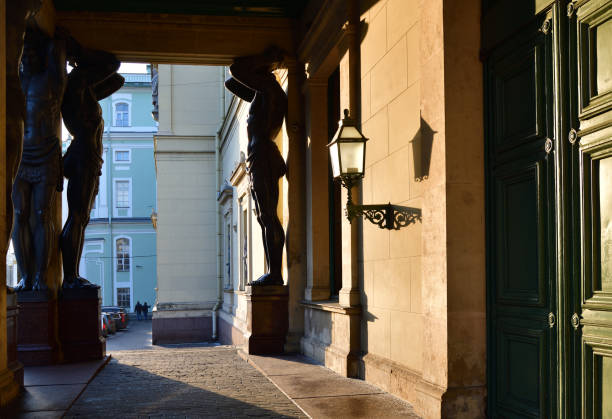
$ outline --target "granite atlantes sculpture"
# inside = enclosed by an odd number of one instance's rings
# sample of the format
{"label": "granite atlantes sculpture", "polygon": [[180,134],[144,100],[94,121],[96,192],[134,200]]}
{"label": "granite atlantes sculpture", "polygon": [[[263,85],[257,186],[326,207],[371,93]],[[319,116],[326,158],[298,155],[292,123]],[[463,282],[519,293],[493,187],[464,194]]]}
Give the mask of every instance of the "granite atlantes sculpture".
{"label": "granite atlantes sculpture", "polygon": [[101,109],[98,102],[121,88],[125,79],[117,73],[120,63],[114,55],[106,52],[86,49],[77,43],[73,38],[69,37],[67,43],[67,53],[69,62],[74,68],[69,74],[61,109],[65,125],[73,138],[69,147],[63,158],[64,175],[68,179],[67,196],[69,213],[60,238],[64,273],[63,288],[99,287],[79,276],[79,267],[84,241],[84,233],[89,220],[91,209],[98,192],[99,178],[101,174],[103,149],[102,138],[104,123]]}
{"label": "granite atlantes sculpture", "polygon": [[[65,39],[58,30],[55,38],[50,38],[33,25],[27,28],[24,44],[24,52],[21,63],[21,87],[26,99],[26,105],[22,157],[12,191],[15,216],[12,236],[16,259],[22,278],[17,287],[17,291],[42,290],[47,289],[46,276],[50,260],[50,250],[55,239],[52,211],[57,192],[62,190],[63,180],[61,172],[61,150],[58,135],[60,131],[60,107],[66,83]],[[33,217],[33,226],[29,225],[31,216]]]}
{"label": "granite atlantes sculpture", "polygon": [[[36,14],[41,5],[41,0],[7,1],[6,8],[6,100],[8,105],[6,109],[6,154],[7,176],[5,180],[6,202],[7,225],[11,227],[13,220],[13,211],[12,192],[13,184],[18,169],[23,147],[23,140],[25,109],[25,98],[22,91],[19,71],[23,51],[26,22]],[[6,229],[6,234],[2,233],[0,248],[4,251],[8,248],[10,237],[10,229]]]}
{"label": "granite atlantes sculpture", "polygon": [[250,178],[251,195],[255,203],[257,218],[261,227],[268,272],[250,285],[283,285],[282,270],[282,254],[285,238],[284,230],[276,213],[279,195],[278,180],[287,172],[286,164],[274,141],[281,129],[287,109],[287,97],[272,72],[282,63],[283,55],[278,48],[270,48],[262,54],[236,58],[230,69],[232,77],[225,81],[226,88],[240,98],[251,103],[247,121],[248,147],[247,165]]}

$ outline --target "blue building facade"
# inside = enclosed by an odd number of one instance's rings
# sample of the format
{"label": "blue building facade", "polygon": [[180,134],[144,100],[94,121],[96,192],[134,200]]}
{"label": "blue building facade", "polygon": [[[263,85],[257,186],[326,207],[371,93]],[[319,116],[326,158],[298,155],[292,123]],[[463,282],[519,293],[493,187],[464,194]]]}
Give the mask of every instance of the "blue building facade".
{"label": "blue building facade", "polygon": [[151,116],[151,74],[122,74],[126,80],[124,87],[110,97],[100,101],[105,123],[103,138],[104,149],[102,174],[100,178],[100,187],[85,234],[85,241],[80,266],[81,275],[102,287],[103,305],[120,305],[133,312],[136,301],[147,302],[151,306],[155,305],[157,280],[156,259],[156,233],[151,219],[156,213],[156,180],[153,136],[157,131],[157,124]]}

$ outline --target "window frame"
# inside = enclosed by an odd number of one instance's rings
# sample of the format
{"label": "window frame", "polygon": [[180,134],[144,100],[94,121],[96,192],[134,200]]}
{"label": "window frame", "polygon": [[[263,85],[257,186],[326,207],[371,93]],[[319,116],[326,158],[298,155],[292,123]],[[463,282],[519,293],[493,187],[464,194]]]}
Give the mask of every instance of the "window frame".
{"label": "window frame", "polygon": [[[132,215],[133,202],[132,189],[132,178],[114,178],[113,181],[113,216],[118,218],[125,217],[131,217]],[[124,182],[128,184],[128,206],[124,207],[125,206],[119,207],[118,204],[118,184]],[[127,215],[119,215],[119,209],[127,209]]]}
{"label": "window frame", "polygon": [[[131,149],[127,148],[115,148],[117,149],[113,149],[113,163],[120,164],[127,164],[132,162],[131,155]],[[126,152],[127,154],[127,160],[121,160],[117,159],[117,153],[121,153],[122,152]]]}
{"label": "window frame", "polygon": [[[131,102],[124,98],[117,98],[112,104],[113,109],[112,116],[112,126],[119,128],[128,128],[132,126],[131,111]],[[117,109],[118,105],[122,105],[125,104],[128,110],[124,111],[120,111],[126,113],[127,118],[127,125],[119,125],[118,122],[119,121],[117,117],[118,113]]]}
{"label": "window frame", "polygon": [[[115,238],[114,244],[115,242],[115,272],[119,272],[123,273],[127,272],[130,273],[132,269],[131,270],[132,264],[131,247],[131,239],[125,236]],[[122,252],[120,252],[118,247],[120,240],[125,240],[127,243],[127,257],[125,256],[126,252],[124,248]],[[120,253],[121,253],[121,260],[122,270],[119,269]],[[127,269],[125,269],[126,265],[126,258],[127,260]]]}

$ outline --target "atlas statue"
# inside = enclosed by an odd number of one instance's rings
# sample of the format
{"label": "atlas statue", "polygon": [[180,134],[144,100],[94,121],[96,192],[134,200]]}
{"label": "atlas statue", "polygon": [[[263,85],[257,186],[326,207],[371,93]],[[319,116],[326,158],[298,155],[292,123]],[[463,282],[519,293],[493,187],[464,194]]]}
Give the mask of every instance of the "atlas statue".
{"label": "atlas statue", "polygon": [[226,88],[241,99],[251,103],[247,120],[248,149],[247,164],[250,182],[250,192],[254,202],[258,222],[260,225],[268,272],[250,284],[255,286],[264,285],[283,285],[282,270],[282,255],[285,239],[285,234],[277,213],[277,207],[279,195],[279,179],[285,175],[287,168],[284,160],[274,140],[281,130],[287,110],[287,96],[277,81],[273,71],[281,67],[283,59],[283,52],[273,46],[261,54],[236,58],[230,68],[231,77],[225,81]]}
{"label": "atlas statue", "polygon": [[61,148],[58,136],[61,128],[60,109],[66,83],[66,70],[65,41],[60,30],[56,30],[56,37],[50,38],[34,25],[29,25],[26,31],[20,76],[22,90],[25,97],[25,113],[22,157],[12,189],[12,196],[14,208],[14,221],[12,235],[15,254],[19,270],[22,276],[16,289],[20,291],[35,290],[43,290],[47,288],[47,271],[49,266],[51,249],[56,239],[52,213],[57,192],[62,190],[63,180],[61,172]]}
{"label": "atlas statue", "polygon": [[98,102],[121,88],[124,83],[124,78],[116,72],[121,64],[113,54],[85,48],[72,38],[68,36],[67,45],[67,54],[69,62],[73,68],[69,74],[61,108],[65,126],[73,138],[63,158],[63,172],[68,181],[67,191],[68,215],[60,237],[60,246],[62,254],[64,276],[62,288],[98,287],[79,275],[79,265],[84,243],[84,235],[92,207],[98,192],[100,176],[103,162],[102,158],[103,148],[102,137],[104,126],[101,107]]}
{"label": "atlas statue", "polygon": [[6,111],[6,157],[7,175],[5,180],[6,204],[7,224],[9,228],[2,234],[0,248],[5,252],[9,245],[11,228],[13,221],[13,209],[12,192],[13,184],[18,169],[23,147],[24,122],[25,114],[25,98],[21,88],[20,73],[20,68],[24,45],[24,38],[26,31],[26,26],[41,7],[42,0],[7,1],[6,8],[6,99],[7,104]]}

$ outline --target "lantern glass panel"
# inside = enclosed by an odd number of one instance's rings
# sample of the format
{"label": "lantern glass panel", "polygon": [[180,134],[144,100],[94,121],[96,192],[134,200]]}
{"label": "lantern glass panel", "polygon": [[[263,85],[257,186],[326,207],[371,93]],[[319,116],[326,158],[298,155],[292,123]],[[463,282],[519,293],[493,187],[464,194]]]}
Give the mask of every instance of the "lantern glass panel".
{"label": "lantern glass panel", "polygon": [[[365,142],[361,141],[357,142],[339,142],[340,152],[341,168],[342,174],[353,175],[359,175],[363,174],[364,150]],[[360,135],[359,138],[363,138]]]}
{"label": "lantern glass panel", "polygon": [[339,177],[341,173],[340,171],[340,167],[338,149],[338,143],[334,143],[329,146],[329,150],[332,170],[333,177],[335,178]]}

